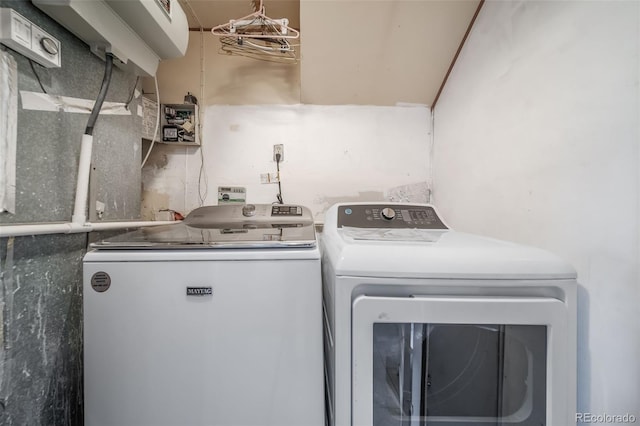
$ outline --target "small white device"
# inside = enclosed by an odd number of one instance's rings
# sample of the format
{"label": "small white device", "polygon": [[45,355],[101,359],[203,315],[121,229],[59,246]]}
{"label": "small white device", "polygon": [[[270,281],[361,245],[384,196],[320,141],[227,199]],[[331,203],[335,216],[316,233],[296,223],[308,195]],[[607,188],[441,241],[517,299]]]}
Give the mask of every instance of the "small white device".
{"label": "small white device", "polygon": [[61,46],[59,41],[54,37],[49,34],[14,10],[9,8],[0,8],[0,42],[10,48],[18,52],[40,64],[48,68],[59,68],[61,65]]}

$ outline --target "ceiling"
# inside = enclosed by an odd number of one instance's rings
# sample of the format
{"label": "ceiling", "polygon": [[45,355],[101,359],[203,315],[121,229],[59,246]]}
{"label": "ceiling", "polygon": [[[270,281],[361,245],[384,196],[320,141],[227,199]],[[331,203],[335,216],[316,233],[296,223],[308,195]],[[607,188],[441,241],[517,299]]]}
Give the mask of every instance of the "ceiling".
{"label": "ceiling", "polygon": [[[481,0],[264,0],[266,15],[273,18],[288,17],[291,27],[300,29],[300,95],[302,104],[357,104],[380,105],[415,104],[432,105],[478,7]],[[180,0],[186,12],[191,29],[209,28],[253,13],[251,0]]]}
{"label": "ceiling", "polygon": [[[187,16],[190,28],[193,29],[199,29],[201,25],[207,29],[227,22],[231,19],[237,19],[245,16],[253,12],[253,0],[179,0]],[[280,18],[284,17],[288,18],[292,27],[296,28],[300,28],[300,0],[264,0],[265,12],[267,16],[274,18]]]}

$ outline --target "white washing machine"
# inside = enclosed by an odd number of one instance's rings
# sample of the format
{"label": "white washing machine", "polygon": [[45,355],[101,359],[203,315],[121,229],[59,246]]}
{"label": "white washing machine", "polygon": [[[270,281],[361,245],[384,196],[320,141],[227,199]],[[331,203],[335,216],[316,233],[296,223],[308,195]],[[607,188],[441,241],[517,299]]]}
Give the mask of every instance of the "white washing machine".
{"label": "white washing machine", "polygon": [[449,230],[431,205],[380,203],[336,204],[327,211],[321,243],[323,254],[323,293],[325,328],[325,359],[327,418],[330,426],[480,426],[484,425],[553,426],[576,425],[576,273],[572,267],[547,251]]}
{"label": "white washing machine", "polygon": [[199,208],[190,213],[182,224],[143,229],[95,244],[84,258],[84,372],[85,426],[251,426],[324,426],[320,257],[312,216],[306,207],[287,205],[225,205]]}

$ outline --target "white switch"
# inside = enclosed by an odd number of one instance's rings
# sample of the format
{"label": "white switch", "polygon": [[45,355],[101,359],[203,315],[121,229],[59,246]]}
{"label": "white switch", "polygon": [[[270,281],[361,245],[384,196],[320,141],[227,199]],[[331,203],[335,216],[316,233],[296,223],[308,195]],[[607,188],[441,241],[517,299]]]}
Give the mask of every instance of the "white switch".
{"label": "white switch", "polygon": [[0,42],[8,47],[48,68],[57,68],[61,66],[61,46],[59,41],[49,34],[12,9],[8,8],[0,8]]}
{"label": "white switch", "polygon": [[11,15],[11,29],[12,39],[30,49],[31,43],[31,24],[29,21],[25,21],[21,15],[15,13]]}

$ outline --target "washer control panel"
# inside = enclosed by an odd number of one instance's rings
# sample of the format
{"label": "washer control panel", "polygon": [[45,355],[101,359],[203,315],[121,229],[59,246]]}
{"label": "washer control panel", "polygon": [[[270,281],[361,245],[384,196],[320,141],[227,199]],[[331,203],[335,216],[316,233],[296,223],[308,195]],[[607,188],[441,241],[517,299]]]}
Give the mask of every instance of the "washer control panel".
{"label": "washer control panel", "polygon": [[242,229],[246,227],[267,227],[302,226],[313,225],[313,218],[309,209],[300,205],[266,204],[224,204],[215,206],[206,206],[195,209],[186,217],[184,223],[191,227],[217,229]]}
{"label": "washer control panel", "polygon": [[382,204],[368,204],[346,205],[339,206],[338,213],[338,228],[344,227],[371,228],[386,228],[399,229],[406,228],[429,229],[448,229],[439,218],[433,208],[429,206],[419,205],[387,205]]}

